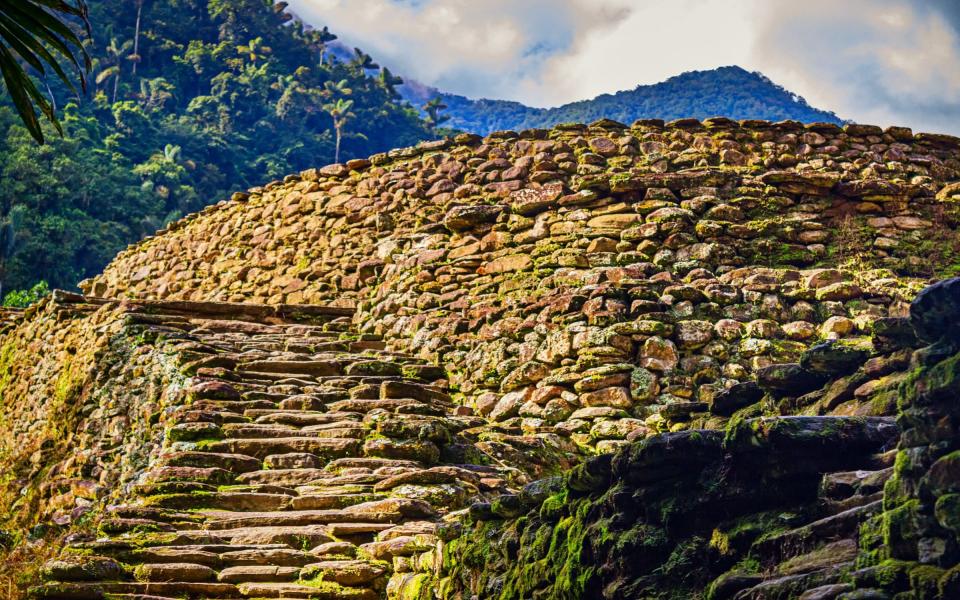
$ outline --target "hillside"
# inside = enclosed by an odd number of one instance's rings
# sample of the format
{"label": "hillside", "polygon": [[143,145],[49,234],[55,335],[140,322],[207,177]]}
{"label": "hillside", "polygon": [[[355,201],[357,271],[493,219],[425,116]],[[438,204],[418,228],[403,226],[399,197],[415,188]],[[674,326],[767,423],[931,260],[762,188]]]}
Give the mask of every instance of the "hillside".
{"label": "hillside", "polygon": [[102,274],[82,283],[83,295],[59,293],[26,311],[0,312],[0,398],[4,399],[0,460],[3,545],[0,573],[39,598],[304,598],[368,600],[561,599],[955,598],[960,591],[957,398],[959,279],[927,287],[960,265],[960,139],[897,128],[716,119],[580,125],[445,139],[294,173],[191,214],[121,252]]}
{"label": "hillside", "polygon": [[528,107],[517,102],[484,99],[475,100],[416,84],[400,86],[401,93],[417,107],[438,94],[449,107],[444,113],[452,118],[447,124],[453,128],[485,135],[494,131],[549,127],[565,122],[589,122],[604,118],[630,123],[638,119],[653,118],[668,120],[687,118],[703,119],[720,115],[735,119],[795,120],[806,123],[818,122],[841,123],[840,119],[833,113],[812,108],[804,99],[774,83],[760,73],[752,73],[734,65],[707,71],[687,72],[657,84],[640,86],[636,88],[548,109]]}
{"label": "hillside", "polygon": [[76,98],[52,78],[48,88],[62,114],[66,137],[47,131],[48,146],[37,148],[17,119],[5,92],[0,104],[0,227],[10,221],[16,226],[16,243],[12,255],[0,254],[0,284],[3,290],[28,288],[43,280],[53,287],[75,289],[77,281],[97,273],[119,249],[237,189],[262,184],[311,165],[334,160],[337,136],[328,106],[340,99],[352,103],[342,137],[342,158],[346,160],[433,137],[432,133],[378,72],[357,61],[331,61],[319,32],[306,31],[272,1],[152,0],[145,2],[89,1],[94,36],[88,47],[94,60],[88,96]]}

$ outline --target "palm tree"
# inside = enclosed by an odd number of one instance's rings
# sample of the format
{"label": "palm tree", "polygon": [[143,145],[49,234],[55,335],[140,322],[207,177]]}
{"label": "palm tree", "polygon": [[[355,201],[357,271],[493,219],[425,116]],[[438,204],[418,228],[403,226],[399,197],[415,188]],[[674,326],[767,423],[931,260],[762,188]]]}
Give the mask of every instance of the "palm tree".
{"label": "palm tree", "polygon": [[324,25],[323,29],[312,31],[310,37],[311,41],[319,51],[319,62],[322,66],[326,49],[328,43],[336,40],[339,37],[330,32],[328,27]]}
{"label": "palm tree", "polygon": [[114,81],[111,103],[116,103],[119,85],[121,77],[121,67],[123,59],[133,46],[133,41],[127,40],[120,44],[115,36],[104,50],[109,60],[110,66],[98,73],[95,79],[96,84],[100,85],[112,77]]}
{"label": "palm tree", "polygon": [[421,107],[427,114],[427,123],[435,133],[440,124],[449,121],[450,117],[446,115],[440,115],[440,111],[447,109],[448,107],[438,95]]}
{"label": "palm tree", "polygon": [[351,64],[356,66],[361,70],[372,70],[379,69],[380,67],[369,54],[367,54],[358,48],[354,48],[355,57]]}
{"label": "palm tree", "polygon": [[75,70],[83,90],[86,91],[86,74],[91,70],[91,60],[80,38],[63,20],[73,17],[79,18],[90,37],[90,28],[85,0],[4,0],[0,5],[0,71],[15,107],[27,129],[38,143],[44,143],[44,135],[35,109],[40,111],[62,136],[63,131],[50,100],[42,95],[20,61],[24,62],[42,77],[46,75],[48,67],[76,94],[76,88],[59,63],[60,58],[65,59]]}
{"label": "palm tree", "polygon": [[157,78],[148,79],[142,78],[140,81],[140,91],[137,95],[143,107],[148,110],[161,109],[167,100],[171,99],[173,95],[174,86],[161,76]]}
{"label": "palm tree", "polygon": [[270,47],[265,45],[262,37],[258,37],[251,40],[245,45],[238,45],[236,49],[238,54],[249,58],[251,63],[255,63],[259,60],[263,59],[273,51]]}
{"label": "palm tree", "polygon": [[352,94],[353,90],[348,87],[350,82],[346,79],[343,79],[337,82],[329,81],[324,82],[324,86],[326,95],[331,97],[339,95],[347,96]]}
{"label": "palm tree", "polygon": [[332,117],[334,125],[336,139],[335,144],[335,152],[334,163],[340,163],[340,149],[343,129],[347,122],[356,116],[351,110],[355,101],[341,98],[333,102],[328,103],[324,105],[324,110]]}
{"label": "palm tree", "polygon": [[26,211],[26,207],[22,205],[17,205],[10,209],[6,217],[0,221],[0,300],[3,296],[2,293],[3,283],[6,273],[6,267],[16,248],[16,235],[23,217]]}
{"label": "palm tree", "polygon": [[139,52],[139,41],[141,30],[141,19],[144,0],[136,0],[137,11],[133,49],[132,54],[128,57],[133,63],[132,70],[132,74],[136,76],[137,65],[141,59]]}
{"label": "palm tree", "polygon": [[384,67],[380,72],[379,81],[391,96],[397,96],[396,86],[403,85],[404,81],[401,77],[393,75],[388,68]]}

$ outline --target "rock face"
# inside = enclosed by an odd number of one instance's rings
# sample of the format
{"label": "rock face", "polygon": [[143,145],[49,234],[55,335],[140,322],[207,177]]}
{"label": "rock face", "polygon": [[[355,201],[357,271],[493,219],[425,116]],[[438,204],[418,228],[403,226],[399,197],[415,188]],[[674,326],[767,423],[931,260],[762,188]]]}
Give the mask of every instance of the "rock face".
{"label": "rock face", "polygon": [[[490,598],[677,597],[766,598],[842,597],[851,587],[893,589],[887,580],[857,579],[859,570],[896,560],[950,568],[955,438],[949,408],[929,403],[917,367],[948,388],[941,365],[955,353],[953,282],[918,292],[957,263],[958,140],[897,129],[717,120],[566,125],[553,130],[459,137],[295,175],[211,207],[126,250],[78,296],[62,293],[27,311],[0,312],[0,393],[4,407],[0,469],[7,562],[39,596],[52,598],[151,597]],[[904,458],[915,470],[897,471],[892,450],[898,435]],[[912,567],[903,567],[908,587],[923,599]],[[21,554],[55,557],[38,571]],[[891,554],[877,548],[899,535],[905,541]]]}
{"label": "rock face", "polygon": [[[88,294],[100,297],[342,306],[354,309],[357,332],[381,335],[389,347],[446,367],[456,402],[508,427],[545,437],[551,429],[580,448],[608,451],[627,442],[618,429],[598,425],[597,413],[576,413],[581,409],[624,410],[651,431],[721,425],[731,411],[709,412],[715,396],[766,371],[781,383],[772,400],[788,413],[889,414],[873,393],[831,395],[826,401],[806,395],[824,380],[805,366],[791,373],[770,366],[797,362],[808,346],[828,339],[845,342],[836,348],[860,348],[877,320],[905,317],[909,303],[931,275],[945,271],[956,261],[956,206],[948,180],[960,177],[956,140],[898,129],[719,120],[636,123],[630,127],[610,121],[480,137],[467,135],[375,156],[368,162],[304,172],[210,208],[123,252],[102,276],[84,284]],[[537,392],[557,387],[565,394],[547,398]],[[643,386],[625,384],[635,368]],[[741,157],[734,165],[721,159],[733,151]],[[594,376],[597,368],[618,370],[618,374]]]}

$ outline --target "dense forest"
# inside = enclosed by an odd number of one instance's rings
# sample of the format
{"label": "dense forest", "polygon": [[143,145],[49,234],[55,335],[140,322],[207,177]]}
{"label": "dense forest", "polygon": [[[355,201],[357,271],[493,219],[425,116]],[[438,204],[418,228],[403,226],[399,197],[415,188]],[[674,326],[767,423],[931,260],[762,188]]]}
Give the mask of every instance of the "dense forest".
{"label": "dense forest", "polygon": [[735,65],[712,70],[687,72],[657,84],[640,86],[632,90],[610,94],[549,109],[533,108],[517,102],[497,100],[475,100],[415,84],[402,86],[401,93],[416,104],[439,93],[448,108],[446,113],[450,118],[448,125],[454,128],[484,133],[500,130],[515,130],[538,127],[547,127],[566,122],[591,122],[603,117],[629,123],[641,118],[659,118],[667,120],[690,117],[699,118],[722,116],[737,119],[797,120],[803,122],[841,122],[836,114],[811,107],[804,99],[776,84],[760,73],[749,72]]}
{"label": "dense forest", "polygon": [[285,12],[286,3],[261,0],[89,0],[93,37],[85,43],[93,60],[87,95],[77,95],[52,76],[38,82],[52,100],[65,130],[62,138],[46,123],[46,145],[36,145],[17,116],[6,92],[0,102],[0,272],[3,294],[10,303],[22,303],[33,296],[25,291],[44,280],[50,287],[73,288],[78,281],[99,271],[117,251],[177,218],[237,191],[306,168],[333,162],[338,152],[342,161],[435,136],[430,125],[395,91],[401,80],[360,50],[348,61],[327,52],[327,45],[337,37],[325,29],[309,29]]}

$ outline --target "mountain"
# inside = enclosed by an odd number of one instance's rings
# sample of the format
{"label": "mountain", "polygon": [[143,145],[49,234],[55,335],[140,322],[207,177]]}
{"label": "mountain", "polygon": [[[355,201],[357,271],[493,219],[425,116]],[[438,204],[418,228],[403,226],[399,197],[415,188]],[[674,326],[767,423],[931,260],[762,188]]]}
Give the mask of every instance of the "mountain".
{"label": "mountain", "polygon": [[443,92],[415,82],[401,86],[400,93],[415,106],[420,106],[429,98],[441,96],[448,107],[444,114],[450,117],[446,125],[452,128],[484,134],[499,130],[516,130],[547,127],[566,122],[589,122],[603,118],[629,123],[641,118],[658,118],[666,120],[691,117],[700,119],[716,116],[724,116],[735,119],[798,120],[796,121],[842,123],[837,114],[812,107],[801,97],[778,85],[759,72],[750,72],[738,66],[728,66],[711,70],[686,72],[662,82],[551,108],[535,108],[511,101],[483,99],[477,100]]}

